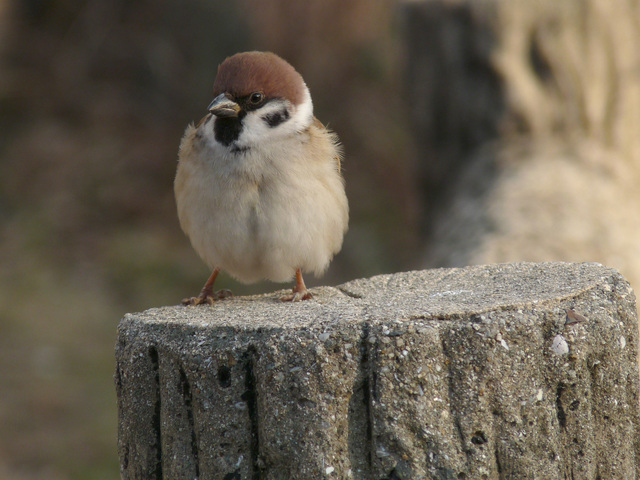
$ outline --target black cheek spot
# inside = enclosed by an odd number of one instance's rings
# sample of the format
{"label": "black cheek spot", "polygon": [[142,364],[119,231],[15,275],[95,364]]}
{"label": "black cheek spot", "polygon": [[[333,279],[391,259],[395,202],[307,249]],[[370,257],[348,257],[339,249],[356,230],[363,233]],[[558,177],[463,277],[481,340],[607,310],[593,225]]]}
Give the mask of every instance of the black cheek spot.
{"label": "black cheek spot", "polygon": [[282,109],[282,110],[264,115],[262,118],[268,125],[269,127],[273,128],[281,124],[289,119],[290,115],[287,109]]}

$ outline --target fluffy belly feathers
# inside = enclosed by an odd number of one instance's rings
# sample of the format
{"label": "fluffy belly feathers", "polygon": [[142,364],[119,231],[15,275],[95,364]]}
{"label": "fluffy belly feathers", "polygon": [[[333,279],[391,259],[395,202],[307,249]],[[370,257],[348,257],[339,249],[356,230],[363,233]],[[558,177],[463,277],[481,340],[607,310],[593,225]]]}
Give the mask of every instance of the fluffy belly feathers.
{"label": "fluffy belly feathers", "polygon": [[184,195],[176,195],[180,222],[197,252],[210,267],[219,267],[241,281],[248,283],[264,279],[280,282],[288,281],[293,277],[297,268],[316,274],[323,273],[332,258],[340,249],[348,221],[348,208],[341,177],[334,165],[314,165],[301,174],[305,176],[304,188],[297,180],[300,174],[295,167],[256,180],[240,176],[223,180],[212,171],[210,175],[195,175],[187,165],[180,165],[176,179],[176,190],[181,184]]}

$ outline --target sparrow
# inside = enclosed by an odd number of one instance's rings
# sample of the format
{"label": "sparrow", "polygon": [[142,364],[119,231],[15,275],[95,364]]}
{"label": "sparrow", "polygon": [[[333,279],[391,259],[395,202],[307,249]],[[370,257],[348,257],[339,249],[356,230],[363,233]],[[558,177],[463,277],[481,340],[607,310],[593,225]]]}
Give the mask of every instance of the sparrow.
{"label": "sparrow", "polygon": [[276,282],[296,281],[292,293],[281,297],[281,301],[298,301],[313,298],[304,283],[302,272],[323,273],[336,253],[340,251],[348,225],[348,204],[341,169],[341,147],[337,136],[314,117],[310,92],[301,75],[285,60],[273,53],[252,51],[236,54],[227,58],[219,65],[213,88],[213,99],[204,118],[196,125],[188,125],[180,143],[174,189],[180,225],[197,253],[213,271],[198,296],[184,299],[184,305],[211,304],[230,295],[229,291],[214,292],[214,284],[220,271],[224,271],[243,283],[250,283],[264,279]]}

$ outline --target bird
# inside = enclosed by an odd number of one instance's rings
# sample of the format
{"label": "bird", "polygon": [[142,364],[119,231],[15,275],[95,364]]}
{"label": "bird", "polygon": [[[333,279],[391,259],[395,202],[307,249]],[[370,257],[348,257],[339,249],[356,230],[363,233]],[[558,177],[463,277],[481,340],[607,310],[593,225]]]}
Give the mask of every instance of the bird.
{"label": "bird", "polygon": [[182,300],[183,305],[210,305],[233,294],[227,290],[214,292],[214,284],[221,270],[244,283],[251,283],[265,279],[281,283],[296,279],[291,294],[282,296],[279,300],[295,302],[314,298],[305,285],[303,273],[323,274],[333,257],[340,251],[348,227],[349,209],[342,172],[342,146],[337,135],[315,118],[310,92],[302,77],[289,62],[272,52],[249,51],[232,55],[219,64],[213,87],[213,100],[208,107],[208,113],[196,124],[188,125],[180,142],[174,188],[179,222],[196,252],[213,271],[199,294]]}

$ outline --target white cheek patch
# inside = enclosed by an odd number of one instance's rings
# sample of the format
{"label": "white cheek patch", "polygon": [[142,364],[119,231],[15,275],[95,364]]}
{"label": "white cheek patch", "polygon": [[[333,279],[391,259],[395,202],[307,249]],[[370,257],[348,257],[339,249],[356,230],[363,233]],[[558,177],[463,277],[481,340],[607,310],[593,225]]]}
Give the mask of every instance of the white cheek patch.
{"label": "white cheek patch", "polygon": [[309,127],[313,122],[313,105],[309,90],[305,83],[304,89],[303,100],[296,109],[292,119],[295,125],[296,125],[297,131],[301,131]]}
{"label": "white cheek patch", "polygon": [[239,137],[235,144],[240,147],[250,147],[255,144],[268,142],[281,139],[304,130],[310,126],[313,120],[313,106],[309,91],[305,86],[303,102],[296,107],[286,100],[275,100],[268,103],[262,108],[247,113],[243,120],[243,127]]}

